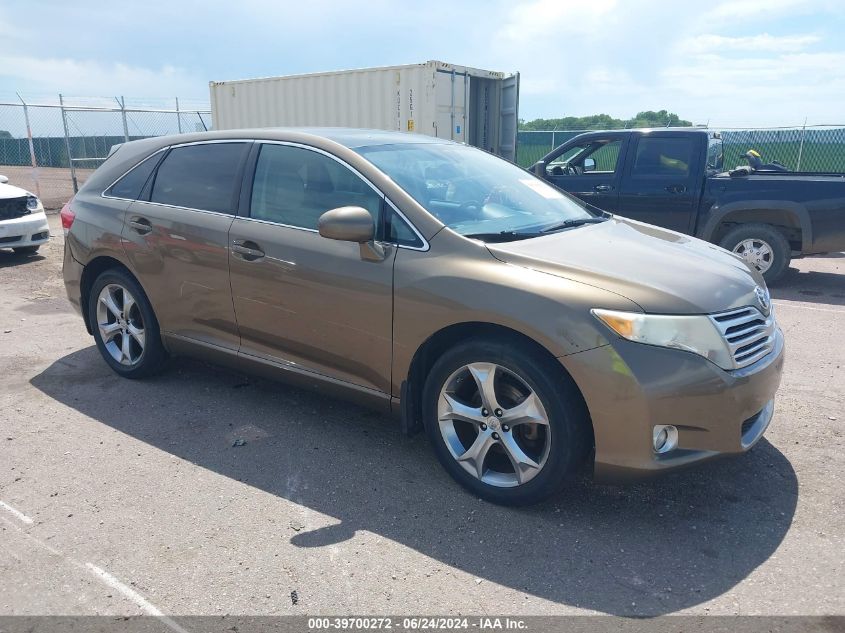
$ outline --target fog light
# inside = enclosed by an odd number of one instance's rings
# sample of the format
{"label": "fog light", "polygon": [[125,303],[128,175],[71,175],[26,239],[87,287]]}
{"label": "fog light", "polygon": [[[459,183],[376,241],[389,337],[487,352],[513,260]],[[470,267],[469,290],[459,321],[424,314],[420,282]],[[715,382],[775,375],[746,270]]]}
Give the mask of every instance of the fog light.
{"label": "fog light", "polygon": [[653,431],[653,447],[655,452],[659,454],[666,453],[676,448],[678,443],[678,432],[676,427],[671,425],[655,425]]}

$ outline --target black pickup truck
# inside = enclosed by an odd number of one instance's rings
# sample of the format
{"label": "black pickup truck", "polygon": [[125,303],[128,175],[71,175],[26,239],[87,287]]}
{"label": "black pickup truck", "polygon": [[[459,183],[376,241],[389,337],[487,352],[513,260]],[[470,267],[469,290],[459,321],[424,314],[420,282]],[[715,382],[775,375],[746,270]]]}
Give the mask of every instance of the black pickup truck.
{"label": "black pickup truck", "polygon": [[805,255],[845,251],[845,174],[828,174],[787,172],[778,164],[750,166],[727,171],[722,166],[722,141],[719,133],[701,129],[653,129],[582,133],[555,149],[532,167],[533,172],[558,187],[603,210],[708,240],[736,253],[762,272],[769,284],[785,273],[791,259]]}

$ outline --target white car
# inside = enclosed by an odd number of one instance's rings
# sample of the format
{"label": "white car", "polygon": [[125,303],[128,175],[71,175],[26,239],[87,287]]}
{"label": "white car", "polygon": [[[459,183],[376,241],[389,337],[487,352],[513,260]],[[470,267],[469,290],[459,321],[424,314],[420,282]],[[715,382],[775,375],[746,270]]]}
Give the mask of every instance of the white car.
{"label": "white car", "polygon": [[21,188],[8,184],[8,177],[0,175],[0,248],[12,248],[17,254],[34,254],[42,244],[46,243],[50,237],[49,227],[42,203],[35,195]]}

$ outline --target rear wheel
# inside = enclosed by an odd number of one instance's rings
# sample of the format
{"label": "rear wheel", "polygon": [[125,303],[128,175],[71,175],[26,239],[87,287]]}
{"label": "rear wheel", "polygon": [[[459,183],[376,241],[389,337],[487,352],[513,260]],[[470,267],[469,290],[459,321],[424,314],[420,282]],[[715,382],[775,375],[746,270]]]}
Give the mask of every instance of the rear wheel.
{"label": "rear wheel", "polygon": [[137,281],[124,271],[113,269],[103,273],[95,280],[89,295],[88,314],[97,346],[104,359],[115,372],[126,378],[140,378],[159,372],[166,359],[166,352],[161,341],[158,323],[149,301]]}
{"label": "rear wheel", "polygon": [[791,259],[791,248],[785,236],[778,230],[770,225],[759,223],[753,223],[738,226],[727,233],[720,242],[720,246],[735,253],[744,259],[748,266],[756,269],[762,274],[767,284],[774,282],[786,271]]}
{"label": "rear wheel", "polygon": [[35,245],[33,246],[19,247],[13,248],[14,253],[21,255],[33,255],[37,253],[39,249],[39,245]]}
{"label": "rear wheel", "polygon": [[523,505],[538,502],[559,490],[570,476],[582,465],[590,444],[590,423],[583,401],[574,383],[558,365],[526,346],[507,345],[480,340],[465,343],[447,352],[436,362],[427,379],[423,395],[426,429],[438,457],[445,468],[460,484],[484,499],[505,505]]}

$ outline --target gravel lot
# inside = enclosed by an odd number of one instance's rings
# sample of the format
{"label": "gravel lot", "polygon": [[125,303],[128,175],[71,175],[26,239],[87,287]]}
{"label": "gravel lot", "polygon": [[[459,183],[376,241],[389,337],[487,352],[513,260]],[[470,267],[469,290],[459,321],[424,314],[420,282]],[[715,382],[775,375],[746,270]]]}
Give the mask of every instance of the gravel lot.
{"label": "gravel lot", "polygon": [[60,273],[62,241],[58,218],[51,216],[54,238],[38,257],[24,259],[0,253],[0,614],[408,614],[778,614],[845,614],[843,480],[845,469],[845,254],[796,261],[786,282],[773,290],[778,318],[787,338],[788,360],[775,418],[766,438],[751,453],[644,484],[619,488],[580,482],[544,505],[515,511],[486,504],[459,489],[438,466],[423,437],[404,438],[388,418],[307,392],[186,360],[174,360],[166,374],[146,381],[122,381],[107,368],[66,299]]}

